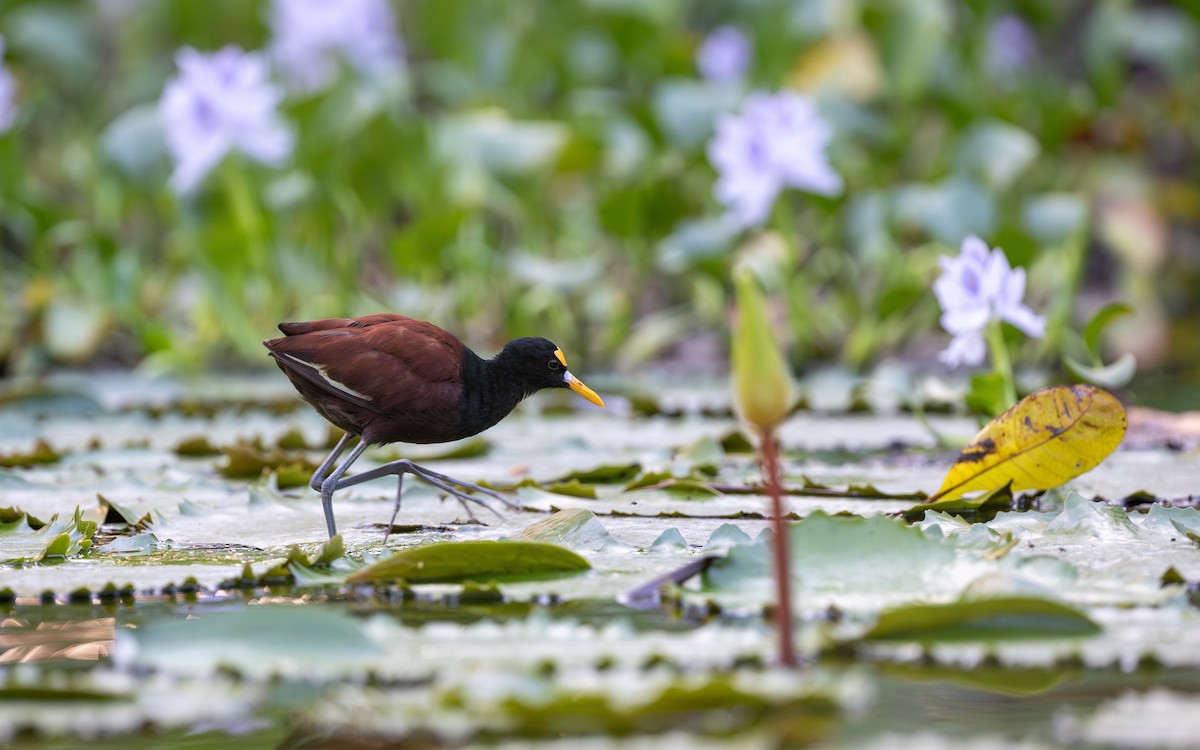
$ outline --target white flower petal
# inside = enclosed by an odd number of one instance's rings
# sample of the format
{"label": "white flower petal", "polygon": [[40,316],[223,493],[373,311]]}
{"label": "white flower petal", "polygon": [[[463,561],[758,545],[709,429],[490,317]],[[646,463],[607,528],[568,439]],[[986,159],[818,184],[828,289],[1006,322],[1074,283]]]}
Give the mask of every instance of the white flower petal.
{"label": "white flower petal", "polygon": [[986,346],[982,336],[977,333],[956,336],[952,339],[948,347],[937,355],[941,361],[953,369],[963,365],[976,366],[983,363],[986,356]]}
{"label": "white flower petal", "polygon": [[[943,311],[941,318],[942,327],[957,338],[979,334],[993,318],[1008,321],[1031,336],[1038,337],[1044,334],[1045,320],[1021,302],[1024,293],[1026,276],[1023,268],[1012,269],[1002,249],[990,249],[979,237],[969,236],[961,243],[959,256],[953,258],[942,256],[938,260],[942,272],[933,284],[933,291]],[[973,358],[976,344],[963,339],[946,351],[955,362],[968,361],[965,351]]]}
{"label": "white flower petal", "polygon": [[944,330],[953,335],[962,335],[983,331],[991,317],[991,311],[985,307],[977,307],[975,308],[962,308],[944,311],[940,318],[940,322]]}
{"label": "white flower petal", "polygon": [[970,235],[964,238],[960,246],[960,253],[959,257],[970,262],[976,263],[982,267],[984,265],[989,254],[989,249],[986,243],[980,238],[974,235]]}
{"label": "white flower petal", "polygon": [[402,69],[404,65],[404,46],[396,28],[396,23],[387,0],[273,0],[271,19],[273,36],[270,47],[272,56],[292,85],[303,91],[313,91],[322,88],[332,81],[337,70],[339,59],[347,62],[360,73],[375,74],[391,69]]}
{"label": "white flower petal", "polygon": [[726,82],[737,81],[744,77],[750,65],[752,51],[749,39],[737,27],[725,26],[713,31],[698,48],[696,58],[696,67],[705,79],[715,82]]}
{"label": "white flower petal", "polygon": [[169,179],[168,185],[176,194],[186,194],[192,192],[229,152],[231,147],[227,139],[218,134],[203,142],[193,144],[193,148],[177,160],[176,167]]}
{"label": "white flower petal", "polygon": [[833,132],[821,118],[816,108],[806,97],[787,91],[773,95],[758,92],[748,96],[739,114],[723,114],[717,118],[714,136],[707,148],[708,158],[720,176],[714,186],[715,197],[742,226],[753,226],[765,222],[778,192],[786,186],[823,194],[836,194],[842,190],[842,179],[828,163],[825,152]]}
{"label": "white flower petal", "polygon": [[1032,309],[1025,305],[1021,304],[1009,308],[1004,311],[1001,318],[1010,323],[1032,338],[1040,338],[1044,336],[1046,322],[1045,318],[1034,313]]}
{"label": "white flower petal", "polygon": [[257,54],[249,54],[236,47],[229,46],[208,55],[189,48],[180,49],[176,56],[179,73],[164,86],[158,109],[168,149],[177,166],[169,182],[175,192],[188,192],[194,189],[230,150],[239,150],[254,160],[274,165],[282,163],[293,151],[293,138],[276,111],[283,94],[269,79],[266,59]]}

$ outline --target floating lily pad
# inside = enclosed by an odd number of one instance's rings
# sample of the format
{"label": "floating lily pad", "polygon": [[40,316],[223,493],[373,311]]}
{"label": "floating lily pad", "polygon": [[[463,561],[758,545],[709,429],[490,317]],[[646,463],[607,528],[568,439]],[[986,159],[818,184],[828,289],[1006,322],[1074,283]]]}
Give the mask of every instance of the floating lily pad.
{"label": "floating lily pad", "polygon": [[252,443],[244,442],[222,447],[221,451],[226,457],[226,461],[220,468],[222,475],[228,478],[241,479],[256,479],[273,472],[279,488],[302,486],[307,484],[317,465],[302,455],[286,453],[278,449],[267,451]]}
{"label": "floating lily pad", "polygon": [[55,464],[61,461],[62,455],[43,439],[38,439],[30,452],[17,452],[0,455],[0,468],[27,467],[39,465]]}
{"label": "floating lily pad", "polygon": [[552,576],[583,571],[592,567],[585,559],[565,548],[550,544],[524,541],[464,541],[432,544],[403,550],[350,576],[347,581],[351,583],[364,583],[388,580],[402,580],[412,583],[442,582],[513,577]]}
{"label": "floating lily pad", "polygon": [[914,604],[883,611],[876,623],[861,639],[868,641],[915,641],[923,643],[945,641],[989,641],[1005,639],[1046,638],[1093,635],[1100,632],[1100,627],[1078,609],[1053,600],[1016,596],[968,600],[947,604]]}

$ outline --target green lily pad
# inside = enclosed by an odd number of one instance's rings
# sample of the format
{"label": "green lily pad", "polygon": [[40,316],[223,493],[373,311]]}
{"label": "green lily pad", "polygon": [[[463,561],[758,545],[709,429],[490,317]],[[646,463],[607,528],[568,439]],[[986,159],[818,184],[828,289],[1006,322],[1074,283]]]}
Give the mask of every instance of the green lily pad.
{"label": "green lily pad", "polygon": [[197,457],[203,457],[220,455],[221,449],[213,445],[205,435],[198,435],[182,439],[176,444],[174,451],[178,456]]}
{"label": "green lily pad", "polygon": [[260,446],[249,442],[242,442],[236,444],[222,447],[221,451],[226,457],[226,462],[219,467],[223,477],[234,479],[257,479],[270,472],[274,472],[280,489],[305,485],[318,466],[302,455],[286,453],[278,449],[263,451]]}
{"label": "green lily pad", "polygon": [[1024,596],[1013,596],[959,601],[951,604],[917,604],[898,607],[884,611],[876,623],[861,639],[867,641],[915,641],[923,643],[943,641],[988,641],[1025,638],[1050,638],[1064,636],[1089,636],[1101,632],[1101,628],[1081,611],[1062,603],[1051,600]]}
{"label": "green lily pad", "polygon": [[402,579],[410,583],[444,582],[514,577],[549,576],[582,571],[591,567],[587,561],[572,551],[556,545],[524,541],[477,541],[437,543],[403,550],[352,575],[347,580],[350,584]]}
{"label": "green lily pad", "polygon": [[30,452],[16,452],[8,454],[0,455],[0,468],[27,467],[38,465],[57,464],[63,456],[44,440],[39,438]]}
{"label": "green lily pad", "polygon": [[940,511],[952,514],[969,513],[983,513],[991,511],[1011,510],[1013,499],[1009,484],[991,491],[969,498],[957,498],[949,501],[929,503],[920,503],[900,513],[906,520],[913,521],[918,520],[924,516],[927,511]]}
{"label": "green lily pad", "polygon": [[629,480],[636,476],[641,470],[641,464],[634,462],[634,463],[602,465],[591,469],[570,472],[555,479],[552,483],[562,484],[574,481],[588,483],[615,483]]}
{"label": "green lily pad", "polygon": [[936,680],[978,690],[982,690],[1007,696],[1024,697],[1046,693],[1064,682],[1068,677],[1069,671],[1063,668],[1046,669],[1042,668],[1019,669],[986,665],[976,666],[968,670],[937,665],[899,663],[881,665],[881,670],[890,676],[924,682]]}
{"label": "green lily pad", "polygon": [[35,529],[26,516],[24,522],[12,522],[0,529],[0,562],[7,563],[34,562],[58,562],[81,554],[89,550],[98,527],[95,521],[83,518],[82,512],[77,506],[71,521],[60,521],[56,514],[48,523]]}

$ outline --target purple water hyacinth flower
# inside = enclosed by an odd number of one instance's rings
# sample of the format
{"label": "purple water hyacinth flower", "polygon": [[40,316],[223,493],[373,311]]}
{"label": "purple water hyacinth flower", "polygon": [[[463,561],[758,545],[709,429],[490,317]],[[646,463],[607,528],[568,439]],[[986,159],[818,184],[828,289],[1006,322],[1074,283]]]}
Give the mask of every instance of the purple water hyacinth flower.
{"label": "purple water hyacinth flower", "polygon": [[1001,77],[1020,71],[1029,65],[1036,55],[1036,39],[1031,29],[1020,17],[1013,15],[1003,15],[996,19],[988,28],[985,52],[985,65],[988,73],[995,77]]}
{"label": "purple water hyacinth flower", "polygon": [[744,77],[750,67],[752,50],[750,41],[742,31],[732,26],[722,26],[712,32],[701,44],[696,53],[696,67],[705,79],[717,83],[737,82]]}
{"label": "purple water hyacinth flower", "polygon": [[16,79],[3,63],[3,57],[5,45],[2,35],[0,38],[0,133],[5,132],[11,128],[15,120],[16,114]]}
{"label": "purple water hyacinth flower", "polygon": [[177,54],[178,75],[167,83],[159,103],[159,115],[163,125],[167,146],[176,166],[168,184],[178,194],[188,193],[200,184],[208,173],[231,151],[236,150],[261,163],[278,166],[292,153],[293,137],[280,118],[277,109],[283,92],[269,80],[269,67],[265,58],[258,54],[246,53],[236,46],[228,46],[215,53],[206,54],[191,48],[183,48]]}
{"label": "purple water hyacinth flower", "polygon": [[719,175],[714,190],[717,200],[727,208],[727,218],[738,228],[762,225],[767,218],[778,194],[784,187],[793,187],[824,195],[835,195],[842,190],[842,179],[827,162],[826,149],[834,133],[809,99],[794,92],[784,91],[776,94],[755,93],[749,96],[738,114],[725,113],[718,117],[714,136],[708,146],[708,156]]}
{"label": "purple water hyacinth flower", "polygon": [[1045,320],[1022,302],[1025,289],[1025,272],[1023,268],[1012,269],[1002,249],[991,249],[978,237],[970,236],[962,241],[959,255],[954,258],[943,256],[938,260],[943,272],[934,283],[934,292],[942,308],[941,325],[953,338],[950,345],[939,355],[939,359],[951,367],[982,364],[986,355],[984,331],[992,320],[1007,321],[1033,338],[1044,336]]}
{"label": "purple water hyacinth flower", "polygon": [[271,18],[273,33],[270,52],[290,82],[301,91],[313,91],[325,87],[335,76],[339,56],[361,73],[375,74],[404,66],[404,46],[396,30],[396,24],[387,0],[273,0]]}

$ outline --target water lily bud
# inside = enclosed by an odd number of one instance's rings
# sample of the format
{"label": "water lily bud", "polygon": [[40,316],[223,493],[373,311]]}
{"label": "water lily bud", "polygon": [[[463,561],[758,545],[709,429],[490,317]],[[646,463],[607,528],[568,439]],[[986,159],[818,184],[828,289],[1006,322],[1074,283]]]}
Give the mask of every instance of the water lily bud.
{"label": "water lily bud", "polygon": [[789,414],[794,401],[794,387],[791,373],[779,345],[772,332],[766,312],[764,296],[758,281],[749,270],[740,270],[735,276],[738,317],[733,333],[732,348],[732,371],[735,408],[742,419],[762,434],[771,430]]}

